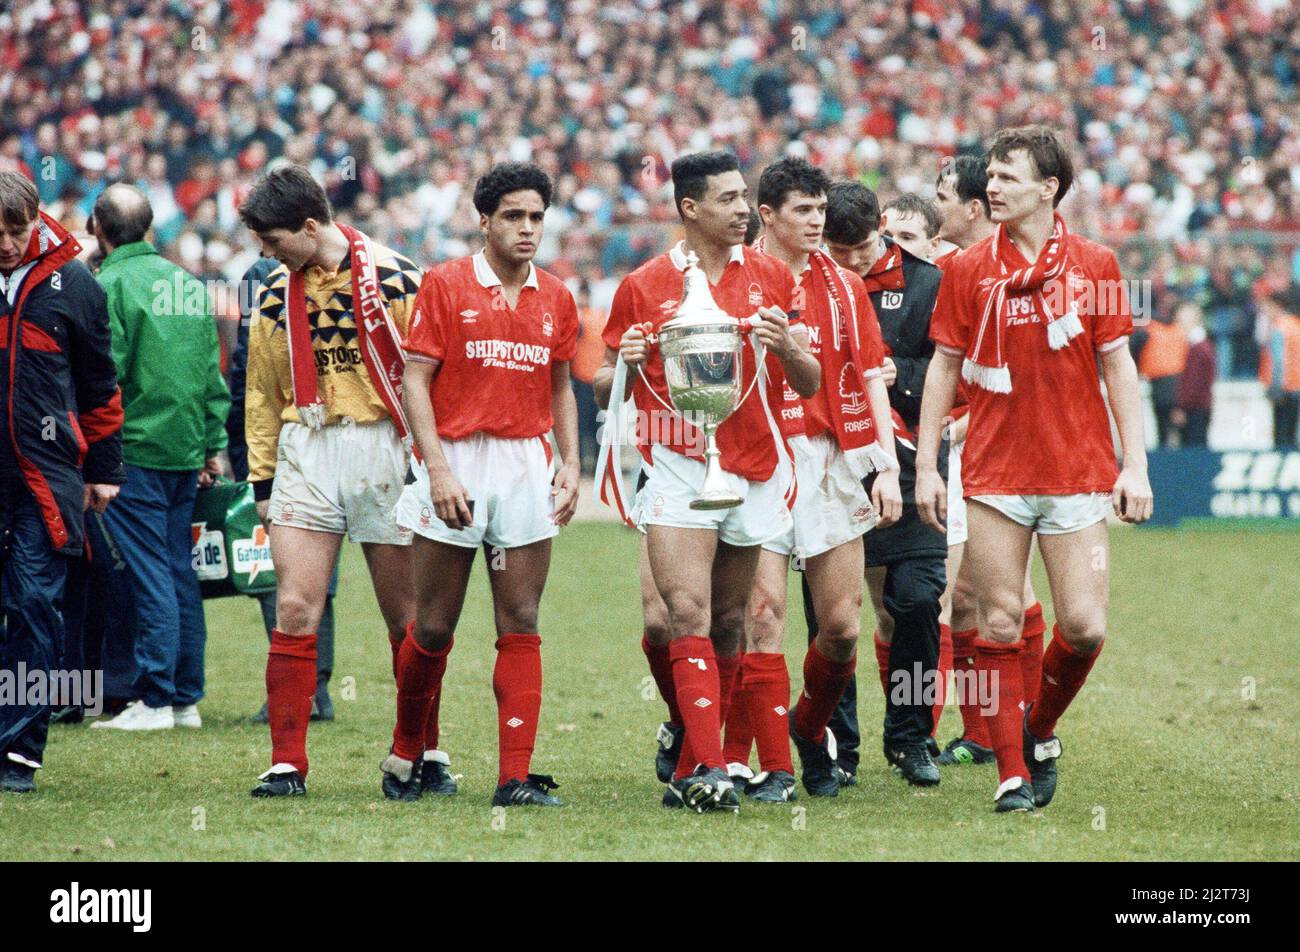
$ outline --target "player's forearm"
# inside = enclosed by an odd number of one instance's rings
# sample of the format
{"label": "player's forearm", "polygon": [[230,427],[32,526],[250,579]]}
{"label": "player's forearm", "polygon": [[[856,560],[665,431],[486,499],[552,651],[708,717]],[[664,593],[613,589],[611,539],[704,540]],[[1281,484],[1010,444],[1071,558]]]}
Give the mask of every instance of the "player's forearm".
{"label": "player's forearm", "polygon": [[438,433],[429,387],[433,374],[432,365],[410,360],[409,356],[403,379],[403,407],[411,433],[427,471],[431,473],[449,469]]}
{"label": "player's forearm", "polygon": [[580,462],[577,407],[566,364],[563,375],[557,374],[552,386],[552,409],[554,432],[562,463],[566,465],[577,467]]}
{"label": "player's forearm", "polygon": [[1106,385],[1109,403],[1119,433],[1125,468],[1146,472],[1147,464],[1143,419],[1137,370],[1128,348],[1118,347],[1102,355],[1101,361],[1103,378]]}
{"label": "player's forearm", "polygon": [[821,383],[821,369],[819,361],[809,352],[801,348],[797,348],[779,358],[791,387],[803,398],[809,398],[816,393]]}
{"label": "player's forearm", "polygon": [[867,381],[868,391],[868,399],[878,444],[891,458],[897,458],[893,436],[893,424],[887,387],[881,377],[877,376]]}
{"label": "player's forearm", "polygon": [[595,371],[592,381],[595,402],[600,410],[608,410],[613,383],[614,373],[614,368],[609,366],[602,366]]}
{"label": "player's forearm", "polygon": [[944,420],[951,410],[954,403],[962,358],[937,349],[928,368],[923,391],[917,446],[917,472],[938,471],[938,454],[942,438]]}

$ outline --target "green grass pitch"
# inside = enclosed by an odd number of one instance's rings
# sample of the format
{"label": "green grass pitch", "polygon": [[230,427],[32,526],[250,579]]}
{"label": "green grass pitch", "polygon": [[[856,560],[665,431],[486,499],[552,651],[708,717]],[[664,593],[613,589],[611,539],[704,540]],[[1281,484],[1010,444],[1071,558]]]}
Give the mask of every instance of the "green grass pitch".
{"label": "green grass pitch", "polygon": [[[0,795],[0,858],[33,860],[810,859],[1100,859],[1300,859],[1300,729],[1299,602],[1294,533],[1188,533],[1114,530],[1111,635],[1093,676],[1062,723],[1061,785],[1055,803],[1037,815],[993,815],[994,767],[945,767],[941,786],[921,792],[888,773],[877,748],[882,704],[868,651],[861,653],[860,704],[866,737],[860,784],[834,799],[765,807],[745,802],[739,817],[664,810],[652,771],[653,733],[663,714],[640,650],[634,534],[611,524],[582,524],[559,538],[542,616],[545,692],[534,769],[558,777],[566,809],[493,812],[488,803],[495,781],[495,715],[490,683],[494,638],[481,558],[449,666],[443,702],[443,740],[462,788],[458,797],[402,804],[381,799],[378,766],[391,737],[394,701],[388,648],[358,548],[346,546],[337,610],[338,645],[333,688],[339,719],[310,729],[310,795],[293,801],[253,801],[247,793],[270,756],[267,732],[245,720],[262,702],[265,643],[255,602],[241,598],[208,602],[208,689],[203,730],[134,734],[55,726],[36,795]],[[797,692],[805,633],[799,611],[791,611],[790,665]],[[958,731],[956,708],[949,707],[939,731],[943,741]]]}

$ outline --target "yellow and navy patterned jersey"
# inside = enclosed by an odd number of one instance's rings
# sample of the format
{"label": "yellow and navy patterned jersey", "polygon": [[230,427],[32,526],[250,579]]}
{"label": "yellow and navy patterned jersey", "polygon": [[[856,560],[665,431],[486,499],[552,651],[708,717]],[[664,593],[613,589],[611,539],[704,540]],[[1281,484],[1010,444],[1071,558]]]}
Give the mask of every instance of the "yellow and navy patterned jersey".
{"label": "yellow and navy patterned jersey", "polygon": [[[334,272],[313,265],[302,274],[320,396],[327,409],[327,426],[349,416],[358,422],[372,422],[388,418],[387,408],[375,389],[361,353],[353,307],[350,259],[346,253]],[[250,481],[267,480],[274,476],[279,431],[284,422],[300,422],[293,400],[287,333],[289,271],[282,263],[265,278],[254,301],[249,332],[247,386],[245,417]],[[372,240],[381,294],[403,340],[422,277],[420,269],[407,258]]]}

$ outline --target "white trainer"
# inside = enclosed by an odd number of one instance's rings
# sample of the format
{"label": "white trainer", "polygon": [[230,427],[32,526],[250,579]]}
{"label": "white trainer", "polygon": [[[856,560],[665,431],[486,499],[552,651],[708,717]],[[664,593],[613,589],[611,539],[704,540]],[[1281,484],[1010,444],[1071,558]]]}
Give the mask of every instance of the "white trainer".
{"label": "white trainer", "polygon": [[175,727],[200,728],[202,724],[201,717],[196,704],[172,707]]}
{"label": "white trainer", "polygon": [[126,730],[154,730],[171,729],[176,725],[173,710],[170,705],[158,708],[150,708],[141,701],[133,701],[116,717],[95,721],[90,727]]}

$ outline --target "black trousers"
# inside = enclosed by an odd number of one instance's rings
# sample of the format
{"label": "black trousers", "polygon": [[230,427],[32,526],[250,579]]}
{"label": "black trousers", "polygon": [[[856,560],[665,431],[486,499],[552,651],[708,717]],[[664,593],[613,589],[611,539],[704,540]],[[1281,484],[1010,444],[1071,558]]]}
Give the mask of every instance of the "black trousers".
{"label": "black trousers", "polygon": [[[933,712],[930,704],[925,703],[926,672],[936,672],[938,667],[940,598],[947,582],[943,558],[923,556],[887,565],[883,600],[885,609],[894,621],[894,635],[890,653],[890,695],[885,699],[884,738],[892,747],[909,742],[923,742],[933,731]],[[837,762],[843,769],[856,774],[860,760],[861,732],[857,715],[856,675],[849,682],[829,725],[838,746]],[[819,629],[806,575],[802,581],[804,612],[811,644]],[[903,690],[896,689],[895,671],[904,673],[901,683]]]}

